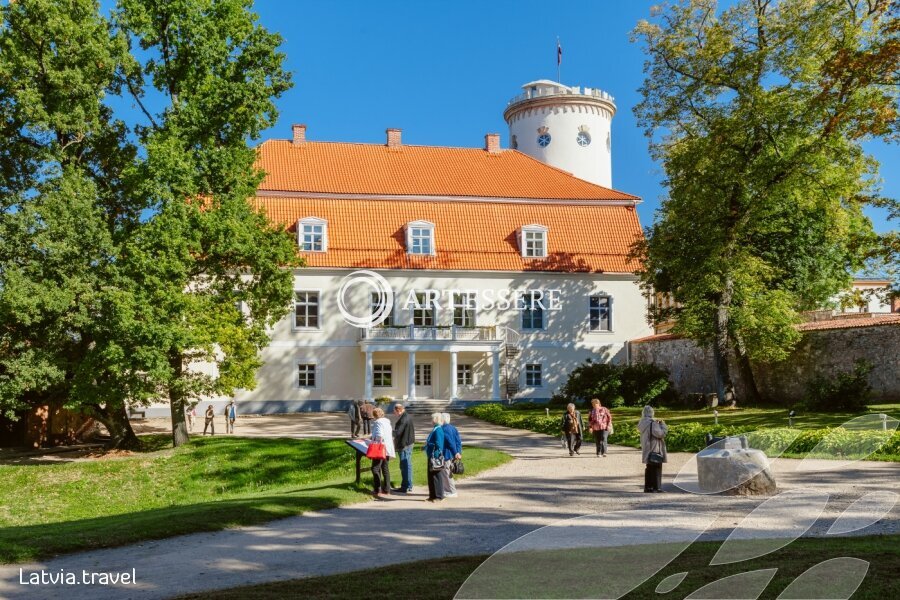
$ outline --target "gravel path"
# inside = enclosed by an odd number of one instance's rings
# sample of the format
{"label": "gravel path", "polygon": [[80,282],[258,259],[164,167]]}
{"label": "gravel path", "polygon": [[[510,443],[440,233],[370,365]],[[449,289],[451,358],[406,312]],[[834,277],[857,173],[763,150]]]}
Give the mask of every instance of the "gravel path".
{"label": "gravel path", "polygon": [[[89,599],[166,598],[185,593],[284,579],[339,573],[388,564],[454,555],[489,554],[530,531],[575,516],[633,509],[715,512],[717,520],[701,539],[724,539],[735,525],[765,499],[691,495],[671,486],[672,477],[691,455],[672,452],[664,471],[665,494],[644,494],[639,451],[613,446],[607,458],[595,458],[587,443],[581,456],[569,458],[555,438],[496,426],[461,416],[454,418],[466,444],[494,448],[512,454],[517,460],[459,483],[459,496],[435,505],[425,502],[426,489],[406,497],[398,496],[271,522],[265,525],[189,535],[118,548],[67,555],[36,564],[0,566],[0,597]],[[793,474],[796,461],[776,460],[773,464],[780,490],[805,489],[829,493],[830,503],[809,533],[821,536],[840,513],[867,491],[900,491],[900,464],[861,461],[839,471]],[[237,432],[242,435],[304,437],[345,437],[347,420],[343,415],[309,414],[301,415],[239,418]],[[20,567],[25,575],[43,569],[49,572],[129,572],[136,569],[137,585],[120,586],[20,586]],[[897,507],[887,518],[857,533],[899,533]],[[768,534],[790,525],[791,515],[784,515],[785,523],[773,522]],[[142,429],[165,428],[165,422],[147,421]],[[427,423],[417,417],[419,439],[427,430]],[[647,541],[638,527],[633,542]]]}

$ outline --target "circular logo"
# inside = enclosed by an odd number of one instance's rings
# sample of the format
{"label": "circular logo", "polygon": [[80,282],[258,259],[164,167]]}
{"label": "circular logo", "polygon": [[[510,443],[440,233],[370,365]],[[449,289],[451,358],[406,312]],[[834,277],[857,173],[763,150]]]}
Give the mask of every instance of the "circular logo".
{"label": "circular logo", "polygon": [[[377,273],[369,270],[359,270],[349,274],[344,278],[338,294],[338,307],[345,321],[354,327],[363,328],[373,327],[385,321],[392,313],[394,301],[394,294],[390,285],[384,277]],[[372,306],[376,308],[368,312],[363,316],[357,316],[347,309],[346,295],[349,290],[358,285],[363,285],[371,288],[373,294],[378,294],[373,299]]]}

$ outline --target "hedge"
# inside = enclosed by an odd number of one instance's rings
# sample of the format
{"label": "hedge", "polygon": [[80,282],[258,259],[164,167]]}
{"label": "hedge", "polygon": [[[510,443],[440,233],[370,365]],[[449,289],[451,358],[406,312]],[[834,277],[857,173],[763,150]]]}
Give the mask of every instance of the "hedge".
{"label": "hedge", "polygon": [[[775,454],[804,455],[816,450],[812,457],[862,457],[871,454],[873,459],[884,458],[900,460],[900,431],[857,431],[840,428],[827,428],[801,431],[788,428],[761,429],[750,426],[707,425],[699,423],[671,424],[666,439],[667,450],[675,452],[697,452],[705,447],[705,434],[710,433],[716,436],[728,436],[749,434],[751,447]],[[502,426],[528,430],[555,436],[560,436],[560,416],[536,415],[506,408],[498,404],[485,404],[471,407],[465,411],[467,415]],[[609,437],[609,443],[638,448],[640,444],[636,424],[614,424],[614,434]],[[871,450],[877,447],[878,451],[872,454]]]}

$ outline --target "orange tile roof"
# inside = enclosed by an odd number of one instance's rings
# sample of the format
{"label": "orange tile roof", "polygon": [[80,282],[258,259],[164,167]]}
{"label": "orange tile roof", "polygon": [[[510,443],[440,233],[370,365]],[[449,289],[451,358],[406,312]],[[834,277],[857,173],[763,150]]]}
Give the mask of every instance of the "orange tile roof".
{"label": "orange tile roof", "polygon": [[[352,198],[306,198],[261,194],[255,198],[256,206],[262,208],[272,220],[283,224],[295,232],[298,219],[317,216],[328,221],[328,250],[324,253],[302,253],[310,267],[386,268],[460,270],[585,272],[633,273],[637,265],[626,258],[631,244],[642,236],[635,206],[558,203],[525,203],[457,200],[375,200]],[[435,223],[436,256],[413,256],[406,253],[405,225],[415,219]],[[544,259],[523,259],[518,246],[517,231],[521,226],[537,223],[548,227],[548,257]]]}
{"label": "orange tile roof", "polygon": [[379,144],[324,142],[305,142],[297,146],[287,140],[267,140],[259,146],[258,166],[267,173],[259,189],[269,191],[392,196],[443,196],[499,198],[638,201],[636,196],[602,187],[575,177],[567,172],[547,165],[520,152],[508,149],[490,153],[480,148],[463,148],[405,145],[394,148]]}
{"label": "orange tile roof", "polygon": [[[801,323],[797,325],[797,329],[803,332],[812,331],[843,329],[891,325],[900,325],[900,314],[893,314],[887,313],[881,314],[877,313],[862,315],[858,317],[848,318],[841,316],[833,319]],[[630,341],[634,343],[663,341],[684,338],[679,334],[663,333],[640,338]]]}
{"label": "orange tile roof", "polygon": [[866,327],[885,325],[900,325],[900,314],[895,314],[885,313],[883,314],[869,314],[851,318],[844,317],[827,320],[802,323],[797,327],[802,331],[808,331],[838,329]]}

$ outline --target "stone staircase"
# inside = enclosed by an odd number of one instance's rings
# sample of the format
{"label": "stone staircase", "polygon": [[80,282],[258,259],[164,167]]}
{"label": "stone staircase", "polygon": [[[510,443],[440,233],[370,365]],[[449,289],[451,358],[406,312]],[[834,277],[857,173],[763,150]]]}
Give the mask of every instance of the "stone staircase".
{"label": "stone staircase", "polygon": [[454,407],[454,403],[448,399],[417,399],[412,401],[403,401],[406,407],[407,411],[413,414],[430,414],[436,412],[462,412],[462,408],[458,407]]}

